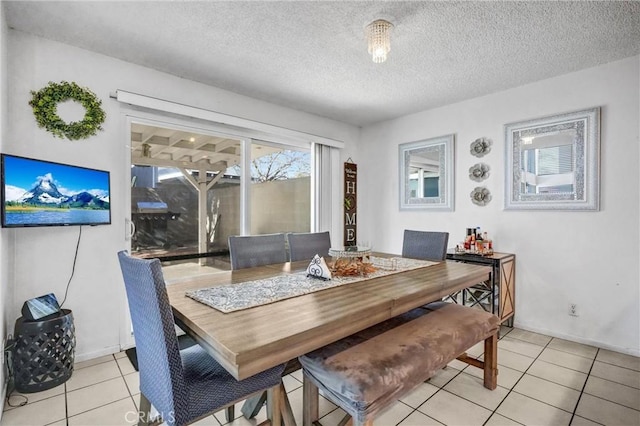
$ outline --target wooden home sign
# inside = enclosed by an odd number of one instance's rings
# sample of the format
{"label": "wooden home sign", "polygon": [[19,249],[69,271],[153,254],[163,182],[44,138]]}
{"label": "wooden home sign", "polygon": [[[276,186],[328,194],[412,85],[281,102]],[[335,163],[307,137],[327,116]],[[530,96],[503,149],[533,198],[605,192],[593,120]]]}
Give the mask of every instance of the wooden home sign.
{"label": "wooden home sign", "polygon": [[357,165],[348,161],[344,163],[344,247],[357,246]]}

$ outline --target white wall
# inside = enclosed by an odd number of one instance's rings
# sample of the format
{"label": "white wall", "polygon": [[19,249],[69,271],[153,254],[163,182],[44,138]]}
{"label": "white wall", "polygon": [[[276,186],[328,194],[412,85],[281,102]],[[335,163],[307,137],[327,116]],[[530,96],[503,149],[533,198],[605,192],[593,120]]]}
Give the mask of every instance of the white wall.
{"label": "white wall", "polygon": [[[13,288],[9,271],[13,256],[9,241],[11,236],[4,229],[0,229],[0,308],[2,313],[0,315],[0,344],[4,343],[7,336],[11,332],[12,321],[13,317],[9,315],[9,310],[12,305],[13,297]],[[7,37],[8,30],[5,19],[4,9],[4,5],[0,5],[0,151],[4,152],[5,142],[7,134],[7,121],[6,117],[7,105]],[[5,382],[4,366],[1,362],[2,366],[0,369],[0,398],[4,401],[5,393],[4,380]],[[4,360],[3,352],[0,356]]]}
{"label": "white wall", "polygon": [[[65,306],[73,310],[77,336],[76,360],[81,360],[119,350],[120,333],[126,331],[120,325],[126,309],[124,290],[116,255],[117,251],[129,247],[125,237],[125,208],[130,202],[125,196],[129,173],[126,162],[126,132],[120,104],[109,97],[109,93],[120,89],[186,104],[339,140],[352,144],[359,136],[359,129],[352,126],[238,95],[59,43],[9,30],[9,75],[8,116],[10,127],[2,151],[10,153],[111,171],[112,197],[112,222],[110,226],[84,227],[74,276]],[[16,291],[8,318],[15,319],[24,300],[53,291],[61,300],[70,275],[79,227],[59,228],[45,228],[4,230],[3,238],[8,234],[15,235],[15,278],[11,284]],[[74,81],[91,89],[102,100],[107,116],[103,132],[86,140],[72,141],[55,138],[37,126],[28,103],[31,90],[39,90],[49,81]]]}
{"label": "white wall", "polygon": [[[639,154],[640,110],[639,67],[640,57],[626,59],[444,107],[426,111],[364,128],[361,137],[360,195],[359,208],[361,234],[373,242],[375,249],[400,253],[404,229],[450,231],[450,247],[463,238],[465,228],[480,226],[492,235],[497,251],[517,253],[517,275],[515,324],[523,328],[640,356],[639,198]],[[504,124],[516,121],[588,108],[601,105],[601,208],[600,212],[504,211]],[[400,212],[398,206],[398,144],[452,133],[456,134],[455,173],[455,213],[416,212]],[[491,166],[491,176],[485,183],[494,197],[486,208],[472,205],[469,194],[477,184],[468,178],[468,168],[480,160],[468,152],[470,143],[481,136],[494,140],[491,153],[480,159]],[[577,303],[579,314],[577,318],[568,315],[568,303]]]}

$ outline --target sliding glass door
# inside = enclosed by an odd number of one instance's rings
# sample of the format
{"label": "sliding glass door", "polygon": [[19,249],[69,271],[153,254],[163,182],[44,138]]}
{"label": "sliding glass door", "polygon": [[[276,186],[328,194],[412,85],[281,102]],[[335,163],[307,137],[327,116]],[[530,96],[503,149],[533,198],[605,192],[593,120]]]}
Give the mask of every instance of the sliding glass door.
{"label": "sliding glass door", "polygon": [[280,232],[307,232],[311,230],[311,187],[311,154],[309,148],[203,133],[187,128],[172,128],[133,122],[131,128],[131,220],[133,231],[131,237],[131,251],[135,256],[160,258],[167,265],[189,265],[209,266],[219,269],[229,269],[228,240],[229,235],[249,234],[253,235]]}

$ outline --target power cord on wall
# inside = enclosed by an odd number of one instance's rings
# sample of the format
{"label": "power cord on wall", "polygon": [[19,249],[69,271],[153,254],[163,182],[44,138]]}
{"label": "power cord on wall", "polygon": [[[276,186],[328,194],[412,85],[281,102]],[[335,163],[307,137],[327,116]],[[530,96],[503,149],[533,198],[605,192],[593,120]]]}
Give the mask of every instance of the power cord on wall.
{"label": "power cord on wall", "polygon": [[[4,349],[4,353],[2,356],[6,356],[6,371],[9,379],[7,388],[6,401],[7,405],[11,407],[18,407],[26,405],[28,403],[28,399],[25,395],[19,394],[12,397],[19,397],[23,400],[16,404],[11,403],[12,394],[15,389],[12,364],[13,360],[12,355],[15,345],[15,341],[9,336],[7,343]],[[71,274],[67,283],[63,300],[59,307],[62,308],[67,298],[69,287],[75,273],[75,270],[82,233],[82,224],[79,228],[78,240],[77,240]]]}
{"label": "power cord on wall", "polygon": [[75,272],[75,268],[79,249],[79,245],[81,240],[82,230],[82,225],[80,225],[78,238],[75,251],[72,269],[71,275],[68,281],[65,291],[64,297],[62,302],[60,305],[61,310],[66,300],[69,288],[71,282]]}
{"label": "power cord on wall", "polygon": [[12,394],[15,389],[14,388],[13,370],[12,366],[13,360],[12,355],[15,344],[15,340],[13,340],[10,335],[7,340],[7,344],[5,347],[3,356],[5,356],[6,366],[6,371],[8,375],[8,380],[6,397],[6,401],[7,405],[13,408],[23,406],[27,404],[28,400],[27,396],[19,394],[12,397],[21,398],[23,399],[20,402],[15,404],[11,402]]}

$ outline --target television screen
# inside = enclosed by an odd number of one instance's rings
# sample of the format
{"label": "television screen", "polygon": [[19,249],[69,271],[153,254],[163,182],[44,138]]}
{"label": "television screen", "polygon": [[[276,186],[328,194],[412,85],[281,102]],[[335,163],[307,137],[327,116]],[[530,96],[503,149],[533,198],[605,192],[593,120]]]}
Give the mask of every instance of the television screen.
{"label": "television screen", "polygon": [[110,172],[40,160],[2,154],[1,161],[1,172],[2,176],[1,195],[2,209],[1,218],[3,227],[67,226],[72,225],[95,225],[111,223],[110,200]]}

